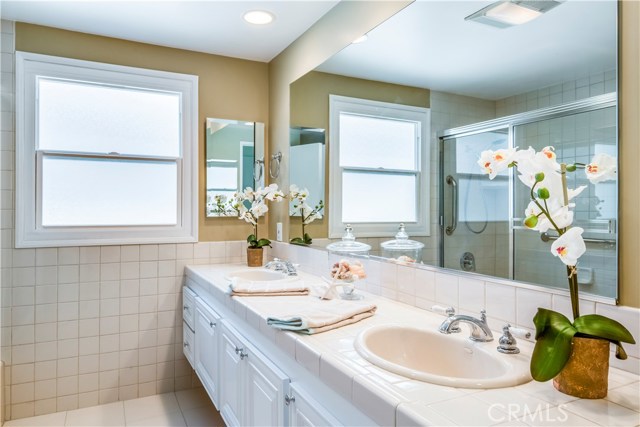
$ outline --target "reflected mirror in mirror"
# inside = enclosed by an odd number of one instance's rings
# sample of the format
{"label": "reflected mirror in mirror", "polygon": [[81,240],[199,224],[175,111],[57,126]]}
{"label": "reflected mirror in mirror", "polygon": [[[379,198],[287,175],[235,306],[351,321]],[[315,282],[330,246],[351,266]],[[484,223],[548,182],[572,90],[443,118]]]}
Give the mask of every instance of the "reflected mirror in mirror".
{"label": "reflected mirror in mirror", "polygon": [[[492,2],[484,1],[416,1],[368,33],[366,42],[351,45],[290,85],[291,125],[327,128],[325,173],[342,173],[341,164],[331,159],[338,146],[330,120],[330,95],[429,109],[428,135],[420,141],[419,156],[430,158],[427,166],[416,173],[428,175],[430,196],[421,201],[422,189],[404,209],[409,211],[415,203],[430,218],[420,231],[406,227],[410,239],[423,244],[422,263],[546,286],[565,288],[561,265],[538,275],[534,266],[549,261],[549,246],[555,235],[544,236],[521,227],[524,192],[512,173],[490,180],[477,167],[478,154],[489,147],[556,147],[559,161],[584,162],[600,152],[617,156],[617,3],[613,1],[560,1],[532,21],[518,25],[500,27],[465,19]],[[586,229],[588,256],[581,260],[584,291],[612,299],[617,297],[617,181],[601,187],[590,187],[577,204],[576,223]],[[391,256],[381,250],[381,243],[393,239],[403,218],[387,218],[375,226],[349,220],[359,241],[372,245],[372,255]],[[333,184],[325,189],[326,214],[314,237],[314,246],[323,247],[336,238],[328,227],[344,190]],[[380,209],[397,201],[394,193],[380,201]],[[394,138],[388,138],[387,149],[392,154],[399,150]],[[597,268],[604,264],[614,267],[610,270]]]}
{"label": "reflected mirror in mirror", "polygon": [[206,118],[206,184],[207,188],[206,217],[214,217],[222,215],[218,212],[217,201],[227,199],[235,193],[248,187],[256,188],[264,185],[264,125],[259,123],[210,118]]}

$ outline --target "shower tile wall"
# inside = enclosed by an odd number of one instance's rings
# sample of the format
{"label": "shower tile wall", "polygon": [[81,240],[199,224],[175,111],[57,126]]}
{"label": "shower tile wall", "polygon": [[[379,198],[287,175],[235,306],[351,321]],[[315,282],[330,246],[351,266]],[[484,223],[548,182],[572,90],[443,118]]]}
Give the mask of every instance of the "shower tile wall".
{"label": "shower tile wall", "polygon": [[501,117],[533,110],[546,107],[553,106],[616,91],[616,71],[613,70],[605,72],[595,73],[589,76],[538,89],[525,93],[498,100],[495,102],[496,117]]}
{"label": "shower tile wall", "polygon": [[14,129],[14,23],[2,20],[1,24],[0,220],[1,356],[5,364],[4,388],[5,418],[13,419],[67,410],[187,388],[197,385],[197,378],[182,353],[181,288],[184,264],[238,262],[243,260],[243,243],[225,242],[186,244],[44,248],[40,249],[13,249],[15,136]]}

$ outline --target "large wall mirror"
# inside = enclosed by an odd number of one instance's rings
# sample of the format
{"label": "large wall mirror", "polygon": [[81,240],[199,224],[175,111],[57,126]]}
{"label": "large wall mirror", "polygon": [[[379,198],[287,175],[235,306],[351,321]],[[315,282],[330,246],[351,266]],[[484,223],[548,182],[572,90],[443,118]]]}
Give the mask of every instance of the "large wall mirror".
{"label": "large wall mirror", "polygon": [[227,199],[235,193],[249,187],[256,188],[264,185],[264,124],[251,122],[211,118],[206,118],[206,184],[207,188],[206,213],[207,217],[214,217],[222,215],[217,210],[217,199]]}
{"label": "large wall mirror", "polygon": [[[495,22],[480,12],[479,19],[465,19],[493,3],[485,1],[416,1],[367,34],[367,41],[352,44],[290,85],[291,127],[326,129],[324,176],[315,188],[324,193],[325,215],[306,226],[315,246],[324,247],[339,237],[336,231],[347,226],[347,221],[336,221],[335,206],[345,211],[349,200],[366,194],[357,206],[391,213],[380,217],[376,228],[354,217],[349,222],[357,239],[372,246],[371,254],[401,260],[417,266],[425,264],[564,289],[566,281],[563,266],[549,258],[549,245],[555,236],[522,229],[521,223],[528,196],[509,173],[490,181],[476,165],[480,152],[489,148],[554,146],[560,162],[588,162],[598,152],[617,156],[617,3],[613,1],[539,2],[546,8],[530,15],[536,18],[521,24]],[[586,230],[588,253],[581,260],[579,276],[583,292],[613,299],[617,298],[617,182],[595,187],[577,174],[572,184],[590,186],[577,202],[575,222]],[[340,111],[330,101],[332,95],[366,104],[364,112]],[[419,250],[407,253],[388,251],[398,231],[402,240],[412,241]],[[425,115],[427,123],[391,113],[395,106]],[[416,227],[417,219],[406,214],[416,208],[424,212],[429,221]],[[300,219],[291,217],[293,236]],[[337,187],[332,177],[343,175],[343,182]],[[360,119],[360,132],[348,128]],[[357,178],[344,183],[347,172]]]}

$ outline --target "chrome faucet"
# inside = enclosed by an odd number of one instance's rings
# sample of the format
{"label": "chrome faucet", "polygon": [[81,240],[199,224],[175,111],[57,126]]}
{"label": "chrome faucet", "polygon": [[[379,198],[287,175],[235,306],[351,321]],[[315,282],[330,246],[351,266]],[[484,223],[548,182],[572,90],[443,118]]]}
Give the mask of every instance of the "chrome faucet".
{"label": "chrome faucet", "polygon": [[272,269],[275,271],[279,271],[284,273],[290,276],[297,276],[297,272],[296,268],[290,261],[282,260],[278,258],[274,258],[272,261],[268,262],[265,266],[266,269]]}
{"label": "chrome faucet", "polygon": [[493,335],[486,320],[486,311],[482,309],[480,319],[466,315],[460,315],[460,314],[447,317],[439,327],[439,331],[444,334],[449,334],[453,332],[460,322],[470,324],[471,332],[470,339],[474,341],[485,342],[493,341]]}

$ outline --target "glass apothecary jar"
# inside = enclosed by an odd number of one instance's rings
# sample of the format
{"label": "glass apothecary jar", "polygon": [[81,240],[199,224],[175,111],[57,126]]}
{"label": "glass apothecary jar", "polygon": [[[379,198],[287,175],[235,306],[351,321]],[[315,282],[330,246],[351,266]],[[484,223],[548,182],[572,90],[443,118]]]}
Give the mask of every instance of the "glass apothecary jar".
{"label": "glass apothecary jar", "polygon": [[400,224],[398,232],[395,236],[395,239],[386,241],[381,243],[382,253],[382,257],[390,258],[405,263],[413,263],[411,262],[421,263],[424,244],[414,240],[410,240],[408,234],[406,233],[404,224]]}

